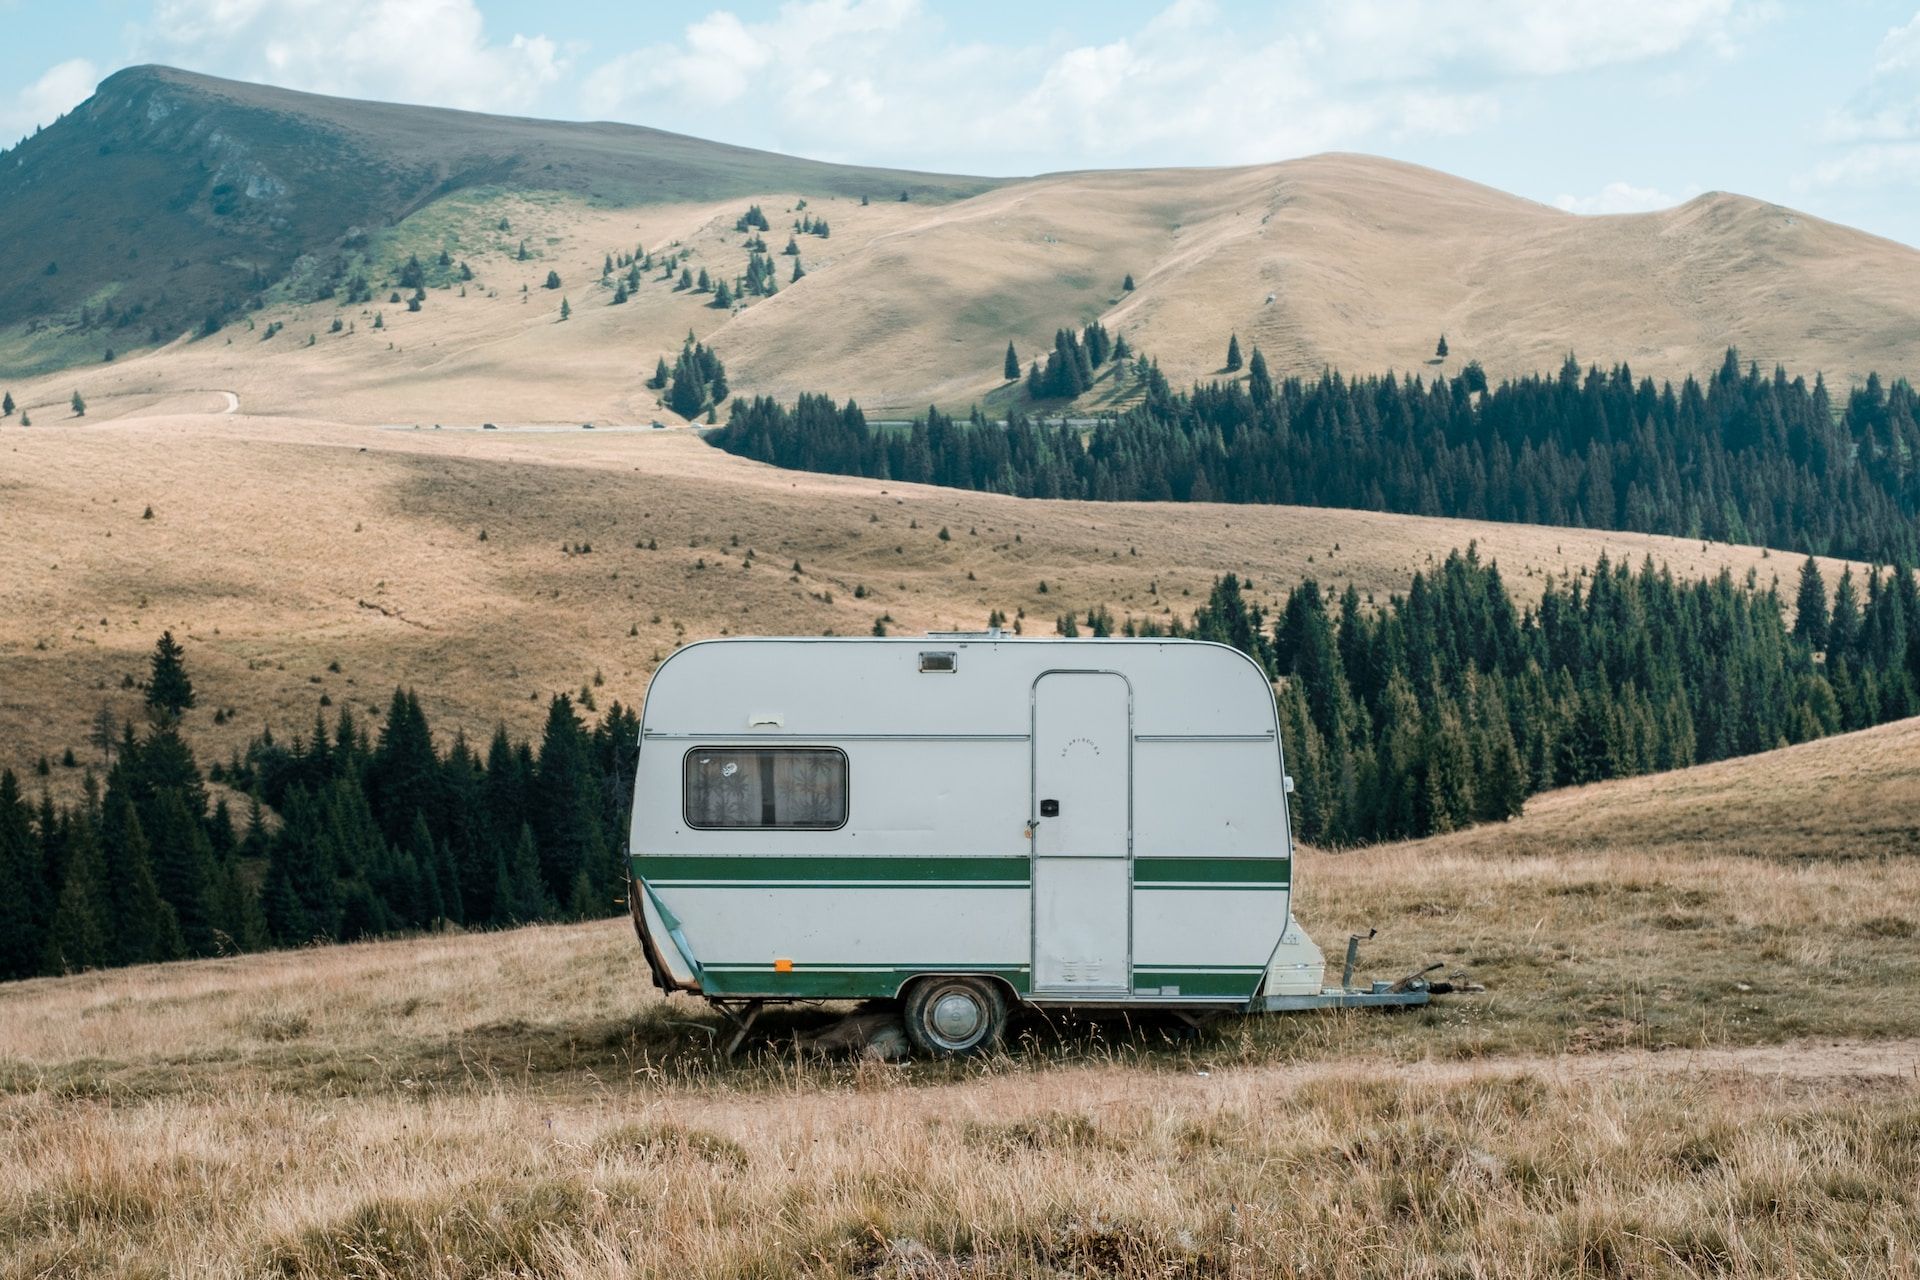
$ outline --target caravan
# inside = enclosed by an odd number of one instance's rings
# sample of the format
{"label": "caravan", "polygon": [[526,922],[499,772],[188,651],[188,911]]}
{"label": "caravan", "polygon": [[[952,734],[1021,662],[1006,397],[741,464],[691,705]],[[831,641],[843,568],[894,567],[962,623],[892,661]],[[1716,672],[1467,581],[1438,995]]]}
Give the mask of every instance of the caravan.
{"label": "caravan", "polygon": [[954,1056],[994,1046],[1016,1005],[1254,1011],[1333,1004],[1424,1003],[1425,989],[1323,990],[1323,955],[1291,917],[1294,859],[1273,690],[1258,664],[1226,645],[1174,639],[1030,639],[970,633],[913,638],[743,638],[700,641],[677,651],[656,671],[643,710],[630,850],[631,912],[657,985],[699,994],[744,1021],[769,1000],[897,999],[911,1040],[924,1052]]}

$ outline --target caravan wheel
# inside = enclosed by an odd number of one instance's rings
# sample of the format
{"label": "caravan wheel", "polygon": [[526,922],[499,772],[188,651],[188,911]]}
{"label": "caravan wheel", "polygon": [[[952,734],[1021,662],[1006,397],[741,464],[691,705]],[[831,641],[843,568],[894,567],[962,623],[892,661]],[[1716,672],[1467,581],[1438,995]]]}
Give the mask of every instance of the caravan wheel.
{"label": "caravan wheel", "polygon": [[994,1050],[1002,1042],[1008,1018],[1007,1001],[998,984],[975,976],[938,976],[918,979],[908,988],[903,1005],[906,1035],[917,1050],[935,1057],[961,1057]]}

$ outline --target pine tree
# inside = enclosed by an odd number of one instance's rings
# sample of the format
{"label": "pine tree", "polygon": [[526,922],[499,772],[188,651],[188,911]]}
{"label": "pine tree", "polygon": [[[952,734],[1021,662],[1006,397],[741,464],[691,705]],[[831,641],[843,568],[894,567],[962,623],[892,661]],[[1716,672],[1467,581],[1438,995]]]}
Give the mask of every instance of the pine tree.
{"label": "pine tree", "polygon": [[65,871],[52,920],[48,930],[46,969],[56,973],[72,973],[110,963],[109,926],[104,899],[104,885],[107,873],[92,824],[84,819],[69,824]]}
{"label": "pine tree", "polygon": [[695,287],[696,292],[705,293],[710,292],[714,286],[706,268],[702,267],[698,275]]}
{"label": "pine tree", "polygon": [[490,832],[485,813],[483,772],[462,731],[457,733],[442,766],[442,792],[446,800],[446,813],[437,854],[442,893],[448,918],[462,925],[487,919],[492,909],[493,853],[489,841]]}
{"label": "pine tree", "polygon": [[653,376],[646,384],[649,388],[657,390],[663,389],[667,386],[670,375],[670,370],[663,356],[657,360],[656,370]]}
{"label": "pine tree", "polygon": [[0,396],[0,418],[13,416],[16,406],[14,399],[9,391]]}
{"label": "pine tree", "polygon": [[1504,718],[1491,721],[1483,730],[1485,747],[1483,753],[1485,764],[1477,789],[1479,804],[1476,818],[1481,821],[1505,821],[1522,813],[1529,788],[1525,768]]}
{"label": "pine tree", "polygon": [[1272,403],[1274,387],[1263,353],[1256,345],[1253,352],[1249,366],[1248,391],[1249,396],[1256,405],[1264,407]]}
{"label": "pine tree", "polygon": [[[270,843],[267,870],[261,894],[261,905],[270,939],[281,946],[298,945],[332,933],[331,913],[317,914],[308,902],[315,899],[316,906],[332,897],[335,887],[330,865],[322,865],[317,853],[317,832],[312,829],[313,808],[305,790],[296,790],[287,798],[283,828]],[[322,892],[322,876],[328,892]]]}
{"label": "pine tree", "polygon": [[793,264],[792,272],[790,278],[790,283],[796,282],[803,278],[806,274],[800,259],[796,257]]}
{"label": "pine tree", "polygon": [[1111,351],[1110,337],[1104,326],[1096,320],[1090,323],[1083,329],[1081,337],[1082,345],[1086,353],[1090,369],[1096,369],[1104,363]]}
{"label": "pine tree", "polygon": [[570,696],[560,693],[551,702],[539,752],[536,777],[535,836],[540,855],[544,883],[554,900],[575,907],[580,904],[579,877],[598,866],[602,837],[597,815],[600,808],[599,785],[591,766],[586,737]]}
{"label": "pine tree", "polygon": [[550,270],[547,275],[543,284],[543,288],[550,290],[559,290],[562,286],[561,279],[556,270]]}
{"label": "pine tree", "polygon": [[1823,577],[1816,559],[1810,554],[1801,566],[1796,597],[1796,614],[1792,635],[1806,642],[1814,651],[1827,648],[1829,624],[1828,606]]}
{"label": "pine tree", "polygon": [[558,319],[562,322],[570,319],[571,311],[570,303],[568,299],[563,297]]}
{"label": "pine tree", "polygon": [[1131,273],[1127,273],[1123,281],[1122,286],[1123,292],[1131,292],[1135,290],[1135,283]]}
{"label": "pine tree", "polygon": [[109,964],[130,964],[173,959],[185,955],[185,945],[174,910],[161,896],[153,872],[148,842],[132,800],[117,789],[109,789],[103,809],[102,840],[112,874],[106,877],[104,899],[112,927],[106,952]]}
{"label": "pine tree", "polygon": [[45,930],[53,905],[39,841],[35,839],[29,807],[23,800],[15,774],[10,770],[0,771],[0,980],[28,977],[40,971],[45,958]]}
{"label": "pine tree", "polygon": [[168,787],[157,791],[151,806],[153,817],[147,828],[151,843],[154,879],[162,897],[173,909],[188,954],[206,956],[219,951],[225,930],[217,912],[212,854],[206,831],[179,789]]}
{"label": "pine tree", "polygon": [[404,844],[404,856],[408,871],[409,897],[403,915],[408,922],[417,927],[431,927],[446,919],[446,882],[443,876],[451,873],[450,859],[443,869],[441,854],[445,842],[436,843],[423,814],[416,812]]}
{"label": "pine tree", "polygon": [[532,828],[524,822],[519,828],[510,855],[503,855],[498,863],[498,878],[495,890],[496,909],[495,922],[504,924],[522,923],[541,919],[552,915],[552,907],[542,881],[539,853]]}
{"label": "pine tree", "polygon": [[1444,360],[1449,354],[1447,341],[1443,332],[1440,336],[1436,345],[1435,356],[1440,359]]}
{"label": "pine tree", "polygon": [[1229,346],[1227,350],[1225,369],[1229,372],[1238,371],[1242,366],[1243,361],[1241,351],[1236,334],[1230,336]]}
{"label": "pine tree", "polygon": [[715,284],[713,301],[710,305],[716,308],[725,309],[732,307],[734,299],[732,292],[725,280],[720,280]]}
{"label": "pine tree", "polygon": [[381,833],[386,842],[398,845],[407,840],[417,816],[433,830],[439,830],[446,820],[444,781],[427,718],[414,690],[396,688],[391,696],[373,755],[365,766],[363,787],[369,806],[378,817]]}
{"label": "pine tree", "polygon": [[1850,652],[1859,633],[1861,617],[1850,565],[1844,569],[1836,587],[1825,639],[1825,646],[1830,656]]}
{"label": "pine tree", "polygon": [[145,685],[145,704],[149,712],[158,722],[173,723],[196,704],[192,682],[185,670],[183,648],[174,641],[171,631],[167,629],[160,637],[150,658],[150,673]]}
{"label": "pine tree", "polygon": [[1011,382],[1017,381],[1021,376],[1021,370],[1013,342],[1010,340],[1007,346],[1003,366],[1003,376],[1006,381]]}
{"label": "pine tree", "polygon": [[84,417],[86,412],[86,403],[80,392],[76,389],[72,395],[70,403],[73,414],[77,417]]}

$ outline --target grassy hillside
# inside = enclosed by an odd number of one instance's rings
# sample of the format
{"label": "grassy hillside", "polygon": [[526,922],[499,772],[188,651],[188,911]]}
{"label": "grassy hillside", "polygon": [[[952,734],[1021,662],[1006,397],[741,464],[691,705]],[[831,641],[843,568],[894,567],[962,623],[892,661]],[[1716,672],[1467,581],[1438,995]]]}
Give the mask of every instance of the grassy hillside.
{"label": "grassy hillside", "polygon": [[1464,967],[1490,989],[1402,1017],[1362,1013],[1224,1022],[1191,1042],[1163,1023],[1034,1025],[1009,1058],[968,1066],[820,1063],[797,1058],[789,1038],[808,1018],[792,1014],[743,1062],[715,1062],[710,1014],[648,988],[632,933],[622,922],[380,943],[36,980],[0,990],[0,1276],[268,1271],[293,1276],[759,1274],[842,1276],[1642,1274],[1906,1275],[1920,1259],[1915,1145],[1920,1029],[1911,1004],[1920,895],[1909,815],[1920,808],[1920,720],[1757,757],[1541,797],[1522,820],[1442,838],[1334,856],[1303,854],[1298,912],[1324,944],[1377,924],[1368,965],[1389,974],[1431,958]]}
{"label": "grassy hillside", "polygon": [[[1833,383],[1920,371],[1920,252],[1745,196],[1713,193],[1666,212],[1585,219],[1411,164],[1331,154],[1254,167],[1069,173],[1003,181],[827,165],[621,125],[552,123],[326,98],[139,67],[110,76],[94,99],[8,155],[0,177],[0,377],[33,403],[62,406],[71,395],[236,391],[252,411],[298,416],[321,399],[351,422],[646,421],[663,412],[643,381],[689,330],[719,346],[742,392],[849,394],[883,415],[1011,399],[1000,370],[1009,339],[1023,361],[1046,354],[1056,328],[1101,318],[1179,384],[1220,373],[1229,333],[1264,350],[1276,373],[1456,370],[1476,360],[1495,378],[1555,369],[1567,352],[1663,378],[1710,371],[1730,344],[1761,364],[1824,372]],[[604,259],[642,247],[732,281],[749,261],[735,221],[750,202],[766,210],[780,293],[725,310],[650,270],[628,304],[614,307]],[[430,270],[421,311],[390,303],[402,264],[417,252]],[[791,280],[788,232],[809,216],[828,219],[831,236],[797,235],[803,279]],[[1077,407],[1090,412],[1126,399],[1104,384]],[[215,309],[230,323],[213,337],[188,340]],[[436,266],[441,251],[472,268],[472,282]],[[369,281],[369,300],[344,301],[356,274]]]}
{"label": "grassy hillside", "polygon": [[[1757,361],[1823,369],[1832,378],[1920,373],[1914,284],[1920,283],[1920,252],[1745,196],[1714,193],[1664,212],[1585,219],[1421,167],[1358,155],[1325,155],[1255,168],[1066,174],[1017,183],[935,211],[901,233],[880,237],[776,307],[747,313],[722,338],[753,386],[787,396],[804,389],[856,394],[867,407],[962,404],[994,394],[1008,337],[1026,358],[1046,355],[1055,327],[1099,318],[1159,362],[1176,385],[1221,372],[1229,332],[1264,350],[1277,372],[1457,369],[1476,359],[1495,377],[1554,369],[1567,352],[1660,377],[1711,370],[1729,341]],[[1451,351],[1444,364],[1432,358],[1443,333]],[[803,348],[788,336],[803,327],[816,339]]]}
{"label": "grassy hillside", "polygon": [[1729,570],[1792,587],[1797,557],[1671,538],[1302,508],[1050,502],[775,470],[710,449],[685,431],[394,430],[202,413],[223,403],[219,396],[99,402],[86,419],[0,424],[0,484],[10,518],[0,563],[0,765],[27,771],[43,753],[56,762],[50,784],[71,794],[81,771],[57,765],[67,748],[88,763],[87,729],[100,705],[134,716],[140,694],[127,686],[164,627],[186,643],[202,701],[186,725],[205,759],[223,757],[266,724],[279,732],[307,729],[320,701],[381,709],[396,683],[416,686],[435,727],[483,738],[503,718],[520,734],[535,730],[550,693],[589,686],[600,703],[638,700],[655,665],[678,641],[725,633],[864,634],[883,616],[895,632],[984,626],[990,609],[1026,613],[1026,628],[1050,635],[1056,616],[1105,604],[1117,616],[1189,616],[1216,575],[1231,570],[1253,579],[1255,599],[1270,607],[1306,575],[1382,599],[1475,538],[1521,597],[1537,594],[1543,575],[1650,554],[1684,577]]}
{"label": "grassy hillside", "polygon": [[198,327],[210,313],[233,314],[292,273],[310,275],[333,260],[355,263],[381,231],[431,203],[483,185],[522,194],[563,193],[592,206],[706,201],[784,188],[892,200],[905,190],[924,201],[976,193],[991,184],[984,180],[824,164],[627,125],[549,122],[325,97],[143,65],[117,72],[69,116],[8,152],[0,188],[0,331],[16,329],[5,362],[22,368],[100,358],[103,347],[140,348]]}

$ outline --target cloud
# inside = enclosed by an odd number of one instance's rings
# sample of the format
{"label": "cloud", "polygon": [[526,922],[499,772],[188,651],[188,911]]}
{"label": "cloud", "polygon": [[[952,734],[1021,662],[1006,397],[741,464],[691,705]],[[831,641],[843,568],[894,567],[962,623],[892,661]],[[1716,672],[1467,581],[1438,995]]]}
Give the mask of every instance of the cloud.
{"label": "cloud", "polygon": [[1888,31],[1879,43],[1867,81],[1850,102],[1829,114],[1820,132],[1823,139],[1838,151],[1793,179],[1791,186],[1802,193],[1812,188],[1863,188],[1908,187],[1920,181],[1920,12],[1907,23]]}
{"label": "cloud", "polygon": [[1556,76],[1667,57],[1701,46],[1723,55],[1735,49],[1736,22],[1742,10],[1733,0],[1566,0],[1546,5],[1528,0],[1495,0],[1474,4],[1434,4],[1421,0],[1359,0],[1325,6],[1321,21],[1329,51],[1352,50],[1353,74],[1393,79],[1430,74],[1442,65],[1509,78]]}
{"label": "cloud", "polygon": [[1812,188],[1909,188],[1920,184],[1920,141],[1907,142],[1878,142],[1849,147],[1833,158],[1821,162],[1807,173],[1796,176],[1792,184],[1795,190],[1802,192]]}
{"label": "cloud", "polygon": [[1679,195],[1672,195],[1653,187],[1640,187],[1621,181],[1609,182],[1593,195],[1560,194],[1553,201],[1554,207],[1581,215],[1601,215],[1644,212],[1672,207],[1700,193],[1700,187],[1690,185]]}
{"label": "cloud", "polygon": [[18,91],[9,102],[0,103],[0,146],[4,146],[42,126],[50,124],[61,115],[91,96],[101,76],[95,65],[83,57],[59,63],[48,70],[34,82]]}
{"label": "cloud", "polygon": [[[930,0],[791,0],[771,10],[713,9],[650,42],[568,50],[590,64],[580,78],[569,78],[568,56],[547,36],[489,32],[478,0],[152,0],[149,16],[129,30],[134,57],[320,92],[486,110],[623,119],[829,158],[991,172],[1090,165],[1258,163],[1324,149],[1410,144],[1480,131],[1509,112],[1515,85],[1608,67],[1730,52],[1760,0],[1492,0],[1434,5],[1423,0],[1297,0],[1284,6],[1221,7],[1212,0],[1174,0],[1146,18],[1079,41],[1042,22],[984,42],[956,37]],[[10,115],[29,122],[43,112],[37,86],[20,94]],[[62,80],[46,96],[65,97]]]}
{"label": "cloud", "polygon": [[557,46],[547,37],[515,35],[503,44],[490,38],[474,0],[157,0],[150,21],[136,31],[136,45],[142,57],[226,75],[325,93],[495,111],[530,110],[564,70]]}
{"label": "cloud", "polygon": [[1744,5],[1735,0],[1565,0],[1552,6],[1519,0],[1437,6],[1409,0],[1310,0],[1280,9],[1226,13],[1208,0],[1177,0],[1132,30],[1093,43],[971,44],[950,41],[935,7],[912,0],[793,0],[759,20],[715,10],[677,34],[608,59],[586,75],[579,100],[586,114],[707,132],[751,133],[765,144],[818,156],[990,171],[1069,164],[1259,162],[1381,138],[1402,141],[1473,132],[1502,116],[1504,88],[1517,82],[1704,50],[1729,52]]}
{"label": "cloud", "polygon": [[1889,31],[1878,47],[1873,71],[1875,76],[1895,76],[1905,73],[1920,72],[1920,12],[1904,26]]}

